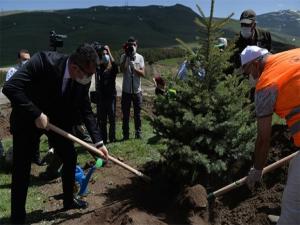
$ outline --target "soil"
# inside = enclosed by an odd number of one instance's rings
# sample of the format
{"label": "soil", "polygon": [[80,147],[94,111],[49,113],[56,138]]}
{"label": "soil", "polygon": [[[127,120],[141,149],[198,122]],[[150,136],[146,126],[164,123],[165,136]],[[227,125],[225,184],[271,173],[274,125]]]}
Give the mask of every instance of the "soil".
{"label": "soil", "polygon": [[[40,210],[36,210],[26,215],[30,224],[77,224],[128,225],[152,224],[159,225],[173,224],[214,225],[250,225],[254,224],[271,225],[271,222],[267,219],[268,214],[280,215],[280,204],[287,173],[287,165],[268,174],[264,177],[262,185],[252,193],[245,187],[238,188],[213,201],[207,201],[207,194],[205,188],[198,184],[192,187],[187,187],[179,193],[175,192],[173,187],[160,178],[159,170],[152,170],[152,174],[146,174],[153,178],[151,183],[145,182],[131,173],[109,162],[104,168],[96,170],[89,185],[89,194],[82,198],[89,203],[89,208],[82,210],[76,210],[62,211],[62,186],[60,178],[52,181],[41,181],[39,174],[44,171],[45,167],[32,166],[32,178],[39,181],[39,191],[49,197],[44,201]],[[269,156],[269,164],[295,151],[290,143],[285,126],[276,126],[273,128],[272,147]],[[9,136],[7,119],[10,111],[9,106],[2,107],[0,118],[1,130],[1,137]],[[153,106],[149,102],[149,109]],[[137,168],[143,171],[145,168]]]}

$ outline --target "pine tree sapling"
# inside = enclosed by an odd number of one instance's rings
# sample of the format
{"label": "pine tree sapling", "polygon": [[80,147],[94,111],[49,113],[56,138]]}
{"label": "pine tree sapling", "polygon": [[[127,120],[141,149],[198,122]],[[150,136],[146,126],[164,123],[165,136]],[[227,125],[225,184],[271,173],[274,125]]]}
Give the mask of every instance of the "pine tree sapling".
{"label": "pine tree sapling", "polygon": [[205,30],[206,35],[205,39],[199,39],[199,46],[193,50],[187,49],[188,55],[186,56],[187,60],[197,62],[205,71],[205,76],[201,80],[196,76],[189,74],[186,80],[173,80],[172,88],[176,90],[177,94],[171,97],[167,95],[158,97],[155,102],[155,108],[156,116],[153,121],[153,125],[157,135],[164,139],[167,145],[167,149],[162,153],[165,160],[166,170],[169,176],[181,183],[186,184],[200,183],[204,184],[208,181],[203,181],[201,176],[206,173],[211,179],[216,178],[221,179],[221,183],[225,183],[229,181],[231,176],[234,176],[232,167],[236,162],[241,160],[250,162],[251,151],[254,149],[255,130],[256,126],[250,107],[251,107],[248,97],[249,88],[248,83],[240,79],[240,75],[234,74],[225,74],[230,65],[229,60],[233,47],[232,45],[222,51],[215,47],[220,28],[227,22],[232,15],[222,21],[215,21],[212,19],[213,13],[214,1],[212,0],[210,16],[207,19],[199,6],[200,17],[196,19],[196,23],[201,31]]}

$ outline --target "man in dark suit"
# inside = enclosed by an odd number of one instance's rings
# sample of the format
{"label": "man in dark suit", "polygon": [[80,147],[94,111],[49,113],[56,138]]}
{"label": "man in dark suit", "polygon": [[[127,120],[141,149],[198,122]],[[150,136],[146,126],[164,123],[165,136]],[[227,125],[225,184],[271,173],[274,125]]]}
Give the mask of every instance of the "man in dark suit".
{"label": "man in dark suit", "polygon": [[75,171],[77,156],[73,143],[61,136],[47,129],[48,121],[68,132],[72,132],[72,127],[76,122],[79,110],[95,145],[107,159],[108,151],[104,145],[94,117],[92,111],[88,93],[92,76],[95,72],[99,59],[93,47],[87,44],[83,44],[77,48],[75,52],[68,56],[55,52],[41,52],[34,55],[3,87],[3,93],[10,99],[12,106],[12,110],[10,122],[13,136],[13,162],[11,192],[11,222],[15,224],[20,224],[25,223],[26,212],[25,207],[31,167],[31,156],[34,152],[35,147],[39,142],[41,134],[46,132],[50,142],[63,163],[62,171],[63,199],[64,209],[67,210],[73,208],[83,208],[87,207],[87,203],[74,197],[73,194],[73,187],[75,180]]}

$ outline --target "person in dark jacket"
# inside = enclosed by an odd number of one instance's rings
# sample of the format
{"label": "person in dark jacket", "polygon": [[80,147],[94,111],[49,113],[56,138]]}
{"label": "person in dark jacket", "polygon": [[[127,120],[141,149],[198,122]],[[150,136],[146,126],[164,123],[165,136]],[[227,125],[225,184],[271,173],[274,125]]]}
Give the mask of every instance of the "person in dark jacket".
{"label": "person in dark jacket", "polygon": [[[241,64],[240,57],[241,52],[248,46],[257,46],[266,49],[270,52],[272,47],[272,41],[270,32],[264,30],[256,27],[256,14],[253,10],[250,9],[243,11],[240,17],[240,21],[241,29],[239,36],[235,42],[235,46],[236,48],[232,60],[235,68],[240,68]],[[250,75],[249,79],[249,83],[251,88],[249,93],[250,101],[254,103],[255,82]]]}
{"label": "person in dark jacket", "polygon": [[49,121],[53,124],[70,133],[73,126],[76,122],[77,116],[77,111],[80,110],[82,117],[95,145],[104,157],[108,158],[108,152],[103,143],[100,132],[97,127],[95,119],[92,112],[88,93],[92,76],[96,71],[96,67],[99,59],[93,47],[87,44],[83,44],[77,48],[77,50],[69,56],[54,52],[40,52],[34,55],[10,80],[5,83],[2,92],[11,100],[12,110],[10,121],[11,130],[13,135],[13,160],[11,194],[11,223],[16,224],[25,224],[26,216],[25,208],[31,167],[30,165],[31,157],[42,133],[46,133],[52,146],[63,162],[62,173],[63,199],[63,206],[65,210],[76,208],[83,208],[87,207],[87,203],[74,197],[73,194],[73,189],[75,181],[75,171],[77,156],[73,142],[49,130],[48,125]]}
{"label": "person in dark jacket", "polygon": [[267,49],[270,53],[272,46],[272,41],[270,32],[264,30],[256,27],[256,14],[253,10],[249,9],[244,11],[243,11],[240,17],[240,21],[241,29],[240,33],[236,41],[235,42],[236,50],[234,54],[234,60],[235,68],[239,68],[241,66],[240,57],[241,52],[248,46],[251,45],[255,45],[262,48]]}
{"label": "person in dark jacket", "polygon": [[96,82],[97,104],[97,114],[98,122],[103,139],[104,143],[108,142],[107,141],[107,119],[109,122],[109,141],[114,143],[115,139],[115,133],[116,101],[116,78],[118,71],[118,67],[114,60],[113,56],[112,56],[110,51],[109,46],[106,45],[101,48],[98,54],[100,58],[100,66],[97,70],[96,75]]}

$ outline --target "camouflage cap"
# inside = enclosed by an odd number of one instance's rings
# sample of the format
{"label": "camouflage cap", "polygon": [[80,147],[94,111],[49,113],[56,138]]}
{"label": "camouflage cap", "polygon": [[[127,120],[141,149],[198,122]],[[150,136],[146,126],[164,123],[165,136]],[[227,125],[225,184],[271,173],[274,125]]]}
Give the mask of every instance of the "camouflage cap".
{"label": "camouflage cap", "polygon": [[256,18],[256,14],[253,10],[249,9],[244,11],[243,11],[240,17],[240,23],[249,24],[253,23],[254,21],[255,23]]}

